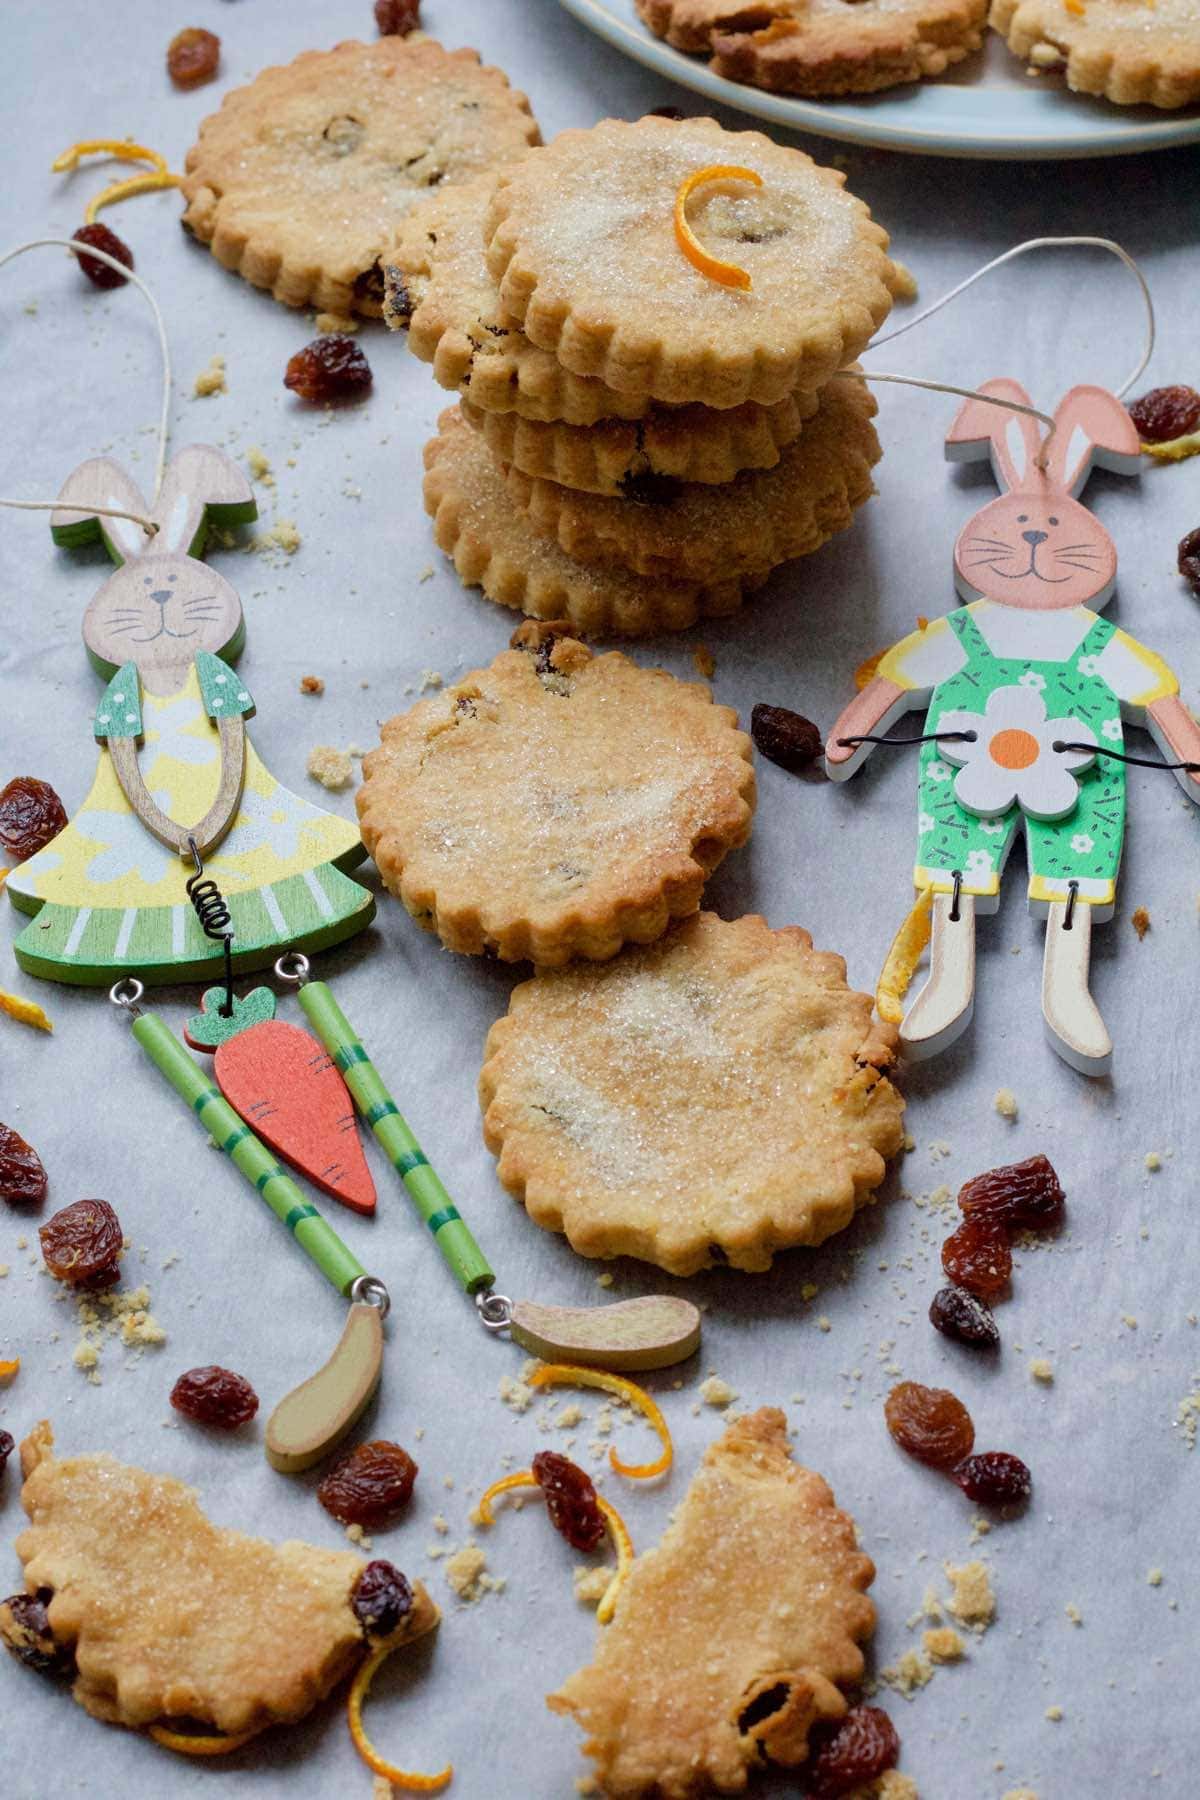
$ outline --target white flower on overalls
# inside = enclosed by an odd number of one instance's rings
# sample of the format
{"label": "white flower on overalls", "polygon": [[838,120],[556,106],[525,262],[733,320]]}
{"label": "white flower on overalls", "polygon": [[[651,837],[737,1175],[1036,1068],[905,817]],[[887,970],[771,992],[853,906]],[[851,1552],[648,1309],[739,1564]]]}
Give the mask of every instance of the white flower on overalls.
{"label": "white flower on overalls", "polygon": [[1084,676],[1090,678],[1096,675],[1098,671],[1099,661],[1098,655],[1090,654],[1079,658],[1076,666],[1079,673]]}
{"label": "white flower on overalls", "polygon": [[935,759],[929,763],[926,772],[930,780],[941,783],[951,779],[952,771],[947,764],[939,759]]}
{"label": "white flower on overalls", "polygon": [[1001,816],[1016,803],[1031,817],[1048,820],[1066,817],[1077,803],[1078,787],[1074,772],[1089,766],[1095,761],[1095,750],[1055,750],[1054,744],[1066,742],[1096,745],[1097,739],[1090,726],[1077,717],[1047,718],[1042,695],[1031,686],[1017,684],[996,688],[987,699],[985,712],[955,711],[940,715],[939,732],[972,733],[972,741],[943,742],[943,755],[961,765],[955,778],[955,797],[966,810],[984,818]]}
{"label": "white flower on overalls", "polygon": [[964,862],[964,874],[968,879],[979,880],[990,876],[993,870],[993,859],[989,852],[978,848],[969,852]]}
{"label": "white flower on overalls", "polygon": [[931,814],[921,811],[918,818],[918,834],[924,836],[935,829],[936,822]]}
{"label": "white flower on overalls", "polygon": [[1106,739],[1112,742],[1120,741],[1122,737],[1122,722],[1120,717],[1104,720],[1101,726],[1101,735]]}
{"label": "white flower on overalls", "polygon": [[1045,677],[1035,670],[1027,670],[1018,678],[1020,686],[1039,692],[1044,691],[1046,684]]}
{"label": "white flower on overalls", "polygon": [[1088,833],[1080,832],[1073,835],[1070,841],[1070,847],[1073,853],[1080,856],[1088,856],[1094,848],[1094,840]]}
{"label": "white flower on overalls", "polygon": [[979,827],[981,833],[993,836],[1003,836],[1007,828],[1003,820],[990,820],[981,823]]}

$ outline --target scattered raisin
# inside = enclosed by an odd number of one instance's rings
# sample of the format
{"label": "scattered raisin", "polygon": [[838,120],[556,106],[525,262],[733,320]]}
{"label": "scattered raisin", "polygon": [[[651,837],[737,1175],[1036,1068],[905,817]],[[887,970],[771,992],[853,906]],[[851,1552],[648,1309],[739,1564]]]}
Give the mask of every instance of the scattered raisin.
{"label": "scattered raisin", "polygon": [[1000,1452],[988,1452],[969,1456],[951,1471],[951,1477],[970,1500],[979,1504],[1001,1507],[1023,1503],[1029,1499],[1032,1489],[1032,1479],[1028,1467],[1016,1455]]}
{"label": "scattered raisin", "polygon": [[35,777],[21,776],[10,780],[0,792],[0,850],[18,861],[25,861],[52,841],[68,823],[66,812],[55,790],[47,783]]}
{"label": "scattered raisin", "polygon": [[[132,270],[134,266],[133,252],[106,224],[97,222],[83,225],[73,235],[73,241],[87,245],[108,255]],[[80,269],[97,288],[108,290],[127,285],[127,277],[97,258],[77,253]]]}
{"label": "scattered raisin", "polygon": [[47,1193],[47,1177],[45,1169],[36,1151],[13,1128],[0,1124],[0,1198],[9,1204],[41,1204]]}
{"label": "scattered raisin", "polygon": [[1012,1269],[1012,1255],[1007,1229],[986,1217],[969,1217],[943,1242],[941,1256],[943,1269],[952,1282],[980,1297],[990,1297],[1001,1292],[1009,1282]]}
{"label": "scattered raisin", "polygon": [[553,1451],[540,1451],[532,1459],[532,1472],[546,1496],[547,1509],[551,1522],[572,1547],[581,1552],[596,1549],[605,1532],[605,1523],[598,1506],[596,1490],[587,1473],[569,1459]]}
{"label": "scattered raisin", "polygon": [[651,110],[646,116],[657,117],[676,122],[683,122],[686,116],[679,108],[669,105],[665,105]]}
{"label": "scattered raisin", "polygon": [[638,472],[626,472],[620,479],[618,484],[621,496],[634,504],[650,506],[668,505],[675,501],[682,491],[683,483],[679,478],[650,470]]}
{"label": "scattered raisin", "polygon": [[811,1754],[805,1770],[807,1792],[812,1800],[834,1800],[871,1781],[897,1765],[900,1751],[898,1734],[888,1715],[876,1706],[861,1705],[850,1709],[836,1724],[815,1727],[810,1736]]}
{"label": "scattered raisin", "polygon": [[38,1230],[43,1257],[51,1274],[74,1285],[87,1284],[109,1287],[119,1274],[117,1263],[123,1247],[122,1229],[115,1211],[103,1199],[84,1199],[60,1209]]}
{"label": "scattered raisin", "polygon": [[0,1429],[0,1474],[3,1474],[8,1459],[15,1447],[15,1442],[11,1434],[5,1430]]}
{"label": "scattered raisin", "polygon": [[375,1641],[390,1637],[410,1614],[414,1602],[411,1588],[405,1576],[388,1561],[380,1559],[369,1562],[359,1576],[351,1597],[352,1609],[369,1640]]}
{"label": "scattered raisin", "polygon": [[399,1446],[383,1439],[359,1444],[326,1474],[317,1489],[317,1498],[327,1511],[343,1523],[374,1527],[386,1526],[410,1500],[418,1469],[412,1458]]}
{"label": "scattered raisin", "polygon": [[765,704],[755,704],[751,717],[751,733],[754,744],[761,754],[784,769],[794,772],[810,766],[821,752],[822,738],[818,727],[805,717],[787,708]]}
{"label": "scattered raisin", "polygon": [[1157,444],[1188,434],[1200,427],[1200,393],[1187,385],[1172,385],[1151,390],[1130,404],[1128,410],[1141,439],[1145,442]]}
{"label": "scattered raisin", "polygon": [[1046,1157],[1040,1153],[1017,1164],[997,1168],[977,1176],[962,1187],[958,1197],[959,1207],[967,1218],[987,1221],[1011,1229],[1025,1227],[1044,1229],[1058,1226],[1063,1219],[1065,1196],[1056,1172]]}
{"label": "scattered raisin", "polygon": [[167,49],[167,71],[173,83],[180,88],[189,89],[209,81],[217,74],[220,52],[220,38],[204,28],[185,28],[175,35]]}
{"label": "scattered raisin", "polygon": [[305,401],[323,403],[355,397],[366,392],[372,384],[372,372],[362,349],[349,334],[331,333],[320,336],[289,358],[283,384]]}
{"label": "scattered raisin", "polygon": [[248,1381],[239,1374],[215,1365],[192,1368],[177,1379],[170,1393],[170,1405],[184,1415],[201,1424],[231,1430],[251,1420],[258,1411],[258,1397]]}
{"label": "scattered raisin", "polygon": [[998,1347],[1000,1340],[999,1331],[991,1311],[980,1299],[962,1287],[948,1286],[938,1291],[929,1307],[929,1318],[939,1332],[962,1343],[989,1348]]}
{"label": "scattered raisin", "polygon": [[913,1381],[904,1381],[893,1387],[885,1403],[885,1418],[892,1437],[904,1451],[931,1467],[951,1469],[969,1455],[974,1441],[974,1427],[969,1413],[961,1401],[948,1390],[929,1388]]}
{"label": "scattered raisin", "polygon": [[74,1657],[69,1648],[61,1645],[54,1639],[48,1619],[47,1602],[52,1596],[52,1589],[39,1589],[37,1594],[17,1594],[0,1602],[0,1638],[17,1660],[39,1673],[50,1674],[66,1673],[73,1667]]}
{"label": "scattered raisin", "polygon": [[419,0],[375,0],[374,15],[380,36],[396,35],[402,37],[419,27]]}
{"label": "scattered raisin", "polygon": [[1189,583],[1195,592],[1200,596],[1200,527],[1185,535],[1178,545],[1177,558],[1178,571]]}

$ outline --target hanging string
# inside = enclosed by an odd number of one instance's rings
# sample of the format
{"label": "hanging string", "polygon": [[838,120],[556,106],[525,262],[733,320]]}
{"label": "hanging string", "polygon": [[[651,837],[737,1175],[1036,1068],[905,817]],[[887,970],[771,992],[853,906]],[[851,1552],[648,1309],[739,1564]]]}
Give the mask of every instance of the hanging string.
{"label": "hanging string", "polygon": [[852,379],[868,384],[875,382],[899,384],[962,397],[1002,408],[1006,411],[1020,413],[1034,418],[1049,428],[1040,455],[1044,456],[1054,433],[1055,423],[1053,417],[1029,405],[982,393],[977,390],[935,380],[892,373],[841,369],[833,379]]}
{"label": "hanging string", "polygon": [[[145,298],[153,313],[159,344],[162,366],[162,396],[157,427],[158,444],[151,506],[156,503],[162,484],[166,461],[171,389],[171,372],[169,350],[163,319],[157,302],[150,288],[134,271],[104,251],[88,245],[86,255],[101,262],[135,285]],[[57,247],[81,254],[82,247],[73,240],[54,237],[47,237],[20,244],[0,257],[0,268],[27,252],[44,247]],[[118,508],[88,505],[89,514],[132,520],[152,535],[159,529],[153,518]],[[62,500],[38,501],[0,497],[0,505],[21,510],[53,511],[62,509]]]}

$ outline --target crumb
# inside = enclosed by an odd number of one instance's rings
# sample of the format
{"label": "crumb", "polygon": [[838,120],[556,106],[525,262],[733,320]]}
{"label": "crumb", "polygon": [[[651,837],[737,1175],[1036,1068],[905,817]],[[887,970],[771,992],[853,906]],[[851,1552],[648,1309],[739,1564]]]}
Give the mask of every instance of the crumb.
{"label": "crumb", "polygon": [[901,1654],[896,1663],[881,1670],[881,1680],[906,1699],[911,1699],[915,1692],[927,1685],[933,1675],[933,1666],[928,1657],[912,1648]]}
{"label": "crumb", "polygon": [[35,298],[26,302],[23,307],[24,313],[32,317],[38,316],[39,306],[38,300]]}
{"label": "crumb", "polygon": [[1131,923],[1140,941],[1144,939],[1151,925],[1151,919],[1148,910],[1144,907],[1138,906],[1131,916]]}
{"label": "crumb", "polygon": [[516,1413],[521,1414],[527,1411],[534,1398],[534,1391],[523,1381],[504,1376],[500,1380],[498,1390],[501,1401]]}
{"label": "crumb", "polygon": [[469,1542],[460,1549],[450,1554],[444,1568],[446,1580],[458,1598],[468,1604],[478,1600],[485,1589],[484,1576],[487,1567],[485,1554],[475,1545]]}
{"label": "crumb", "polygon": [[559,1410],[555,1420],[556,1429],[569,1430],[575,1428],[583,1421],[585,1416],[580,1406],[576,1403],[570,1401]]}
{"label": "crumb", "polygon": [[1047,1720],[1051,1722],[1060,1722],[1064,1717],[1064,1713],[1063,1708],[1059,1705],[1055,1704],[1047,1708],[1044,1715]]}
{"label": "crumb", "polygon": [[1162,1159],[1160,1154],[1154,1150],[1146,1153],[1144,1160],[1144,1165],[1148,1172],[1158,1172],[1162,1166]]}
{"label": "crumb", "polygon": [[443,1515],[438,1514],[433,1517],[432,1522],[434,1529],[441,1535],[447,1535],[450,1529],[449,1524]]}
{"label": "crumb", "polygon": [[886,1772],[863,1787],[855,1788],[846,1800],[919,1800],[918,1789],[913,1779],[894,1769]]}
{"label": "crumb", "polygon": [[598,1795],[600,1791],[596,1776],[585,1774],[575,1779],[574,1785],[576,1793],[587,1800],[587,1797]]}
{"label": "crumb", "polygon": [[1040,1800],[1035,1791],[1027,1787],[1008,1790],[1001,1800]]}
{"label": "crumb", "polygon": [[94,1369],[99,1361],[99,1352],[94,1344],[86,1340],[81,1340],[76,1346],[72,1355],[73,1364],[78,1368],[85,1371]]}
{"label": "crumb", "polygon": [[952,1584],[952,1594],[946,1605],[948,1612],[963,1623],[985,1629],[993,1620],[995,1613],[995,1598],[991,1586],[988,1568],[982,1561],[976,1560],[964,1565],[957,1566],[945,1564],[945,1571]]}
{"label": "crumb", "polygon": [[831,1331],[831,1320],[825,1315],[820,1315],[817,1320],[818,1328],[823,1332],[827,1333]]}
{"label": "crumb", "polygon": [[889,283],[894,299],[901,303],[910,303],[916,299],[918,294],[918,285],[916,279],[907,265],[893,258],[891,262],[891,275]]}
{"label": "crumb", "polygon": [[818,1285],[811,1282],[803,1284],[801,1291],[801,1296],[804,1301],[809,1301],[814,1298],[819,1294],[820,1290]]}
{"label": "crumb", "polygon": [[693,663],[698,673],[706,679],[711,679],[715,673],[716,665],[715,658],[709,647],[703,643],[699,643],[694,647],[692,655]]}
{"label": "crumb", "polygon": [[207,367],[195,377],[193,392],[195,397],[207,397],[227,391],[225,357],[219,354],[214,354]]}
{"label": "crumb", "polygon": [[726,1407],[738,1398],[737,1392],[726,1382],[715,1374],[710,1376],[700,1385],[699,1392],[704,1404],[717,1408]]}
{"label": "crumb", "polygon": [[302,543],[302,536],[294,521],[287,519],[277,519],[273,526],[266,532],[252,538],[248,547],[253,551],[266,556],[269,561],[276,560],[275,553],[279,552],[288,556],[294,555]]}
{"label": "crumb", "polygon": [[443,1478],[443,1485],[446,1490],[453,1490],[455,1486],[455,1482],[453,1477],[446,1474]]}
{"label": "crumb", "polygon": [[923,1648],[932,1661],[936,1664],[957,1662],[965,1655],[965,1644],[959,1633],[950,1626],[926,1630],[923,1634],[922,1639]]}
{"label": "crumb", "polygon": [[1073,1626],[1082,1626],[1083,1621],[1083,1617],[1078,1605],[1073,1602],[1067,1602],[1065,1608],[1065,1612],[1068,1619]]}
{"label": "crumb", "polygon": [[996,1112],[1009,1121],[1015,1121],[1018,1116],[1018,1103],[1016,1097],[1009,1088],[1000,1088],[995,1095],[993,1104]]}
{"label": "crumb", "polygon": [[1134,1330],[1138,1329],[1138,1322],[1135,1316],[1128,1314],[1121,1314],[1123,1324],[1129,1329]]}
{"label": "crumb", "polygon": [[932,1585],[926,1587],[920,1608],[906,1621],[907,1628],[911,1630],[925,1618],[939,1625],[943,1619],[942,1605]]}
{"label": "crumb", "polygon": [[426,668],[422,673],[419,692],[440,689],[444,684],[444,678],[440,672]]}
{"label": "crumb", "polygon": [[1051,1384],[1054,1379],[1053,1367],[1049,1360],[1044,1358],[1037,1358],[1030,1361],[1029,1366],[1029,1372],[1033,1379],[1044,1384]]}
{"label": "crumb", "polygon": [[272,487],[276,484],[269,460],[261,448],[252,445],[246,453],[246,462],[252,479],[261,482],[264,486]]}
{"label": "crumb", "polygon": [[358,1523],[351,1523],[345,1527],[347,1538],[356,1545],[365,1550],[370,1550],[372,1546],[372,1541],[366,1534],[362,1525]]}
{"label": "crumb", "polygon": [[1195,1448],[1200,1420],[1200,1383],[1196,1388],[1178,1403],[1175,1422],[1180,1428],[1186,1449],[1192,1450]]}
{"label": "crumb", "polygon": [[325,683],[322,678],[311,675],[305,675],[300,682],[300,693],[307,695],[322,695],[325,690]]}
{"label": "crumb", "polygon": [[599,1286],[603,1288],[611,1288],[614,1282],[614,1275],[607,1271],[597,1276],[596,1281]]}
{"label": "crumb", "polygon": [[346,753],[328,745],[317,745],[310,751],[306,766],[309,775],[327,789],[333,791],[344,789],[350,785],[353,779],[353,768],[350,758]]}
{"label": "crumb", "polygon": [[360,319],[356,316],[323,311],[316,315],[314,322],[318,334],[353,334],[359,329]]}
{"label": "crumb", "polygon": [[391,1782],[384,1776],[376,1774],[373,1779],[372,1794],[372,1800],[393,1800],[394,1791]]}
{"label": "crumb", "polygon": [[580,1564],[573,1572],[573,1582],[575,1597],[581,1604],[598,1605],[606,1592],[615,1572],[611,1567],[600,1565],[592,1567]]}
{"label": "crumb", "polygon": [[434,577],[435,570],[433,564],[427,564],[419,573],[417,579],[419,584],[423,584]]}
{"label": "crumb", "polygon": [[9,1273],[9,1264],[0,1264],[0,1278],[5,1278]]}
{"label": "crumb", "polygon": [[1164,1577],[1161,1568],[1155,1567],[1148,1572],[1147,1581],[1149,1585],[1156,1588],[1162,1585]]}

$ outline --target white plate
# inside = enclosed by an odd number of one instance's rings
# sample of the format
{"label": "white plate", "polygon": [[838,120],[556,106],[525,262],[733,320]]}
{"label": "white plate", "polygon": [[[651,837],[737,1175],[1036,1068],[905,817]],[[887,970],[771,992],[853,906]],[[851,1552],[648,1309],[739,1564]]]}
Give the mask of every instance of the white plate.
{"label": "white plate", "polygon": [[1053,78],[1030,79],[996,34],[990,32],[984,50],[938,80],[903,86],[880,94],[819,102],[777,95],[716,76],[705,60],[676,50],[654,36],[639,19],[632,0],[560,0],[566,10],[615,47],[651,69],[714,100],[784,126],[843,141],[908,152],[1016,160],[1108,156],[1200,142],[1200,107],[1170,114],[1149,108],[1121,107],[1070,92]]}

